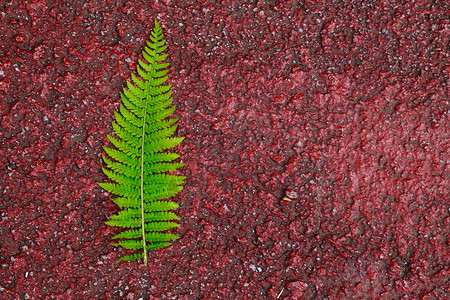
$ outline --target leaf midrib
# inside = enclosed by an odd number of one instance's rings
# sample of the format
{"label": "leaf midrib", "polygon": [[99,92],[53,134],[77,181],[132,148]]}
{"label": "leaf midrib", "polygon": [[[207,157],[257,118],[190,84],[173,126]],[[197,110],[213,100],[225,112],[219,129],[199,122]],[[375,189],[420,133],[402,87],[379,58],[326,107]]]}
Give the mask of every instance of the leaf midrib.
{"label": "leaf midrib", "polygon": [[[141,209],[141,216],[142,238],[143,250],[144,258],[143,256],[144,265],[147,265],[147,257],[146,240],[145,227],[145,223],[144,192],[144,168],[145,164],[144,161],[145,150],[144,152],[146,129],[146,125],[147,109],[150,81],[154,77],[151,73],[146,83],[145,96],[144,112],[143,121],[142,133],[141,156],[141,168],[140,183],[141,189],[140,187]],[[151,63],[152,67],[154,63],[154,58],[153,58]],[[152,72],[153,74],[153,69]]]}

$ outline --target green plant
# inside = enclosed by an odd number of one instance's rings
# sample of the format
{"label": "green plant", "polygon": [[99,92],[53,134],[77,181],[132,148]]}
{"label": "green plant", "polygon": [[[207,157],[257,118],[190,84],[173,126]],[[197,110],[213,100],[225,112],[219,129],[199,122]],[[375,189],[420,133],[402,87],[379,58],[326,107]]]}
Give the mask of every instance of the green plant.
{"label": "green plant", "polygon": [[127,86],[120,95],[122,100],[119,111],[115,113],[115,120],[112,124],[116,137],[108,135],[109,139],[116,149],[103,147],[111,160],[103,156],[107,168],[103,168],[104,174],[116,183],[98,183],[102,188],[118,197],[112,199],[122,210],[112,216],[106,224],[128,229],[111,238],[119,240],[113,244],[128,249],[141,250],[136,253],[121,257],[118,261],[129,261],[142,258],[146,265],[148,258],[147,251],[164,247],[170,245],[170,241],[179,237],[166,231],[179,225],[172,221],[180,219],[170,210],[177,209],[178,203],[171,201],[159,201],[175,195],[181,190],[185,177],[167,174],[167,172],[174,171],[185,164],[171,162],[179,157],[178,154],[165,151],[178,145],[184,138],[180,137],[172,137],[177,127],[177,118],[168,118],[176,108],[172,106],[171,85],[166,84],[169,63],[163,62],[167,55],[162,53],[167,49],[161,28],[155,18],[155,24],[142,55],[145,61],[139,59],[137,69],[138,76],[131,74],[132,82],[127,82]]}

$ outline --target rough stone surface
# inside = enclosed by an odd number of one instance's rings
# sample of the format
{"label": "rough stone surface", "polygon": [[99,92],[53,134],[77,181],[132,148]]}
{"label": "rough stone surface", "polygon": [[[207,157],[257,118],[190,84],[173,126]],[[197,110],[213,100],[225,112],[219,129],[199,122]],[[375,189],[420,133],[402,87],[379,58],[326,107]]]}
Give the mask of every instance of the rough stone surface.
{"label": "rough stone surface", "polygon": [[[449,58],[450,26],[448,1],[146,1],[5,1],[0,4],[0,237],[0,299],[246,299],[448,299],[449,176]],[[117,209],[97,183],[103,181],[101,154],[113,115],[120,101],[118,93],[133,71],[155,16],[164,27],[172,63],[171,76],[179,120],[179,136],[187,137],[178,150],[186,164],[182,171],[188,177],[185,188],[176,198],[181,225],[176,232],[182,236],[172,247],[152,252],[148,266],[137,263],[113,264],[124,251],[108,245],[116,230],[103,224]]]}

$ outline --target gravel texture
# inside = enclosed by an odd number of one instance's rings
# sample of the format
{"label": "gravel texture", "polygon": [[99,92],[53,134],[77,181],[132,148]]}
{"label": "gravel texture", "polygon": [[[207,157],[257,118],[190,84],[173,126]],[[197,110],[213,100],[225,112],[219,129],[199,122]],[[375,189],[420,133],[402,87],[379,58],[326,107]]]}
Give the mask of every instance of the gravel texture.
{"label": "gravel texture", "polygon": [[[450,7],[448,1],[127,1],[13,0],[0,3],[0,299],[449,299],[449,131],[449,79]],[[111,120],[120,102],[118,93],[131,76],[156,16],[163,27],[169,47],[176,116],[180,117],[178,135],[187,138],[176,150],[187,165],[179,172],[187,176],[185,188],[176,198],[181,226],[173,232],[183,236],[170,247],[150,253],[147,267],[138,262],[115,264],[116,259],[127,252],[108,244],[117,230],[103,223],[118,209],[97,183],[106,180],[101,170],[102,145],[109,144],[105,135],[112,132]]]}

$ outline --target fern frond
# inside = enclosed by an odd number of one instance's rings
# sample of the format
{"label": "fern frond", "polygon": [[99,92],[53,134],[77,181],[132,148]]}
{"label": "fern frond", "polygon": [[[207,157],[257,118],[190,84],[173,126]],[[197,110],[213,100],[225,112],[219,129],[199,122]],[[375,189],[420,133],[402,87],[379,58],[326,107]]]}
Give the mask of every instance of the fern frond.
{"label": "fern frond", "polygon": [[172,162],[180,157],[177,153],[166,152],[179,144],[185,138],[173,136],[177,128],[177,118],[169,118],[175,110],[170,83],[166,85],[169,63],[164,62],[167,56],[164,52],[167,48],[161,28],[155,18],[155,24],[148,41],[137,64],[137,74],[131,74],[131,80],[126,82],[126,86],[120,94],[121,102],[118,112],[114,112],[115,120],[112,125],[115,134],[106,136],[114,147],[103,147],[107,155],[102,157],[107,167],[102,172],[114,182],[98,183],[102,188],[118,197],[111,200],[123,209],[111,217],[105,224],[127,229],[112,237],[115,241],[113,245],[139,252],[121,257],[118,261],[129,261],[143,258],[144,264],[148,261],[148,251],[168,246],[171,241],[180,237],[166,231],[178,227],[178,217],[172,210],[178,208],[178,203],[171,201],[161,201],[174,196],[183,188],[184,176],[171,175],[166,173],[175,171],[185,164]]}

